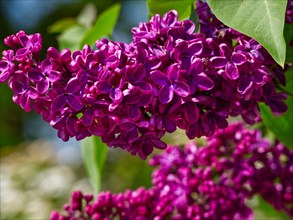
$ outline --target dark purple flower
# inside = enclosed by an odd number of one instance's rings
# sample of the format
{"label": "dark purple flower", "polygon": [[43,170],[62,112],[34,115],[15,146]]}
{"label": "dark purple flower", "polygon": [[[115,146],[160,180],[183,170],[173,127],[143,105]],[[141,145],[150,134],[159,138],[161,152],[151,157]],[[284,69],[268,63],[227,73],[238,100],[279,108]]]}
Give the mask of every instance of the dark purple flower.
{"label": "dark purple flower", "polygon": [[24,110],[28,112],[31,111],[31,100],[34,100],[38,98],[38,93],[34,87],[30,86],[28,79],[23,75],[22,75],[18,77],[16,76],[12,77],[9,81],[9,85],[12,89],[14,92],[13,101],[21,106]]}
{"label": "dark purple flower", "polygon": [[231,48],[229,48],[227,44],[221,44],[219,45],[220,49],[220,52],[221,56],[218,56],[212,57],[210,61],[212,66],[215,68],[219,69],[224,68],[225,70],[226,75],[232,80],[234,80],[238,79],[240,74],[239,73],[238,67],[246,62],[246,58],[244,54],[232,52]]}
{"label": "dark purple flower", "polygon": [[181,71],[179,65],[174,64],[174,65],[169,66],[167,70],[167,74],[158,70],[153,71],[150,76],[152,80],[156,85],[161,86],[158,95],[159,100],[164,104],[170,103],[173,98],[174,94],[174,92],[181,97],[185,97],[189,95],[189,88],[188,86],[185,82],[180,80],[180,75]]}
{"label": "dark purple flower", "polygon": [[204,71],[204,65],[201,59],[197,58],[190,61],[193,63],[191,63],[189,71],[186,76],[186,79],[191,91],[191,93],[195,93],[197,89],[200,89],[204,91],[209,90],[211,90],[214,86],[214,84],[212,80],[208,77]]}
{"label": "dark purple flower", "polygon": [[55,111],[59,111],[63,109],[65,107],[69,105],[74,111],[80,111],[83,107],[80,97],[79,98],[78,94],[81,90],[81,84],[78,79],[74,78],[70,80],[65,88],[66,93],[64,94],[62,94],[56,97],[52,103],[52,110]]}
{"label": "dark purple flower", "polygon": [[271,83],[267,83],[263,88],[263,90],[265,102],[269,107],[270,105],[271,110],[274,114],[279,115],[287,111],[287,107],[284,101],[287,97],[285,94],[276,93],[274,89],[274,85]]}
{"label": "dark purple flower", "polygon": [[174,52],[174,57],[177,62],[182,65],[182,69],[187,69],[187,71],[190,67],[190,65],[192,58],[192,57],[200,55],[203,51],[203,45],[201,41],[189,43],[188,41],[181,40],[183,41],[181,41],[177,43],[176,44]]}
{"label": "dark purple flower", "polygon": [[13,62],[14,53],[13,50],[2,51],[2,60],[0,62],[0,69],[1,73],[0,78],[0,83],[2,83],[8,80],[11,76],[14,71],[15,64]]}
{"label": "dark purple flower", "polygon": [[52,69],[52,64],[50,60],[48,59],[44,59],[46,60],[43,60],[40,66],[40,68],[36,68],[32,69],[28,72],[28,78],[36,83],[36,90],[41,94],[43,94],[47,92],[50,86],[50,83],[53,83],[57,81],[61,78],[61,73]]}
{"label": "dark purple flower", "polygon": [[244,94],[248,93],[254,89],[258,87],[263,86],[272,76],[271,70],[265,66],[261,66],[257,64],[253,64],[245,65],[242,68],[242,74],[239,79],[237,90],[239,93]]}

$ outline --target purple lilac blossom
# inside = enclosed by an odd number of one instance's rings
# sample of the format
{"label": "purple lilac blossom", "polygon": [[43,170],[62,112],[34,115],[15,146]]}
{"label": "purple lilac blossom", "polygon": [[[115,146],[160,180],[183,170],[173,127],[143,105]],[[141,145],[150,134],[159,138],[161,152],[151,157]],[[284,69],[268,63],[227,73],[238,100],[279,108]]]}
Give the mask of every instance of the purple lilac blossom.
{"label": "purple lilac blossom", "polygon": [[173,10],[162,16],[156,14],[149,22],[143,23],[132,29],[133,41],[129,44],[114,42],[105,39],[97,41],[95,50],[86,45],[83,49],[72,52],[65,48],[60,52],[52,47],[48,48],[46,58],[40,59],[39,55],[42,44],[41,34],[28,35],[23,30],[4,39],[4,43],[13,50],[4,50],[0,65],[0,82],[7,82],[14,93],[13,101],[26,111],[34,110],[42,115],[43,119],[58,131],[58,137],[65,141],[73,137],[80,140],[93,135],[100,136],[109,147],[119,147],[145,159],[155,149],[166,149],[166,144],[160,139],[167,132],[173,132],[178,128],[185,130],[188,138],[211,136],[217,128],[227,128],[227,117],[241,115],[247,123],[252,124],[259,120],[258,102],[265,102],[275,114],[282,114],[287,108],[284,102],[285,94],[277,93],[272,80],[284,78],[282,71],[278,70],[278,74],[274,73],[276,64],[266,51],[255,41],[225,26],[214,17],[206,3],[199,1],[197,9],[202,33],[194,33],[195,26],[191,20],[179,21],[177,12]]}
{"label": "purple lilac blossom", "polygon": [[54,211],[51,215],[51,220],[88,219],[114,219],[161,220],[165,219],[182,220],[192,219],[197,220],[221,219],[225,220],[236,219],[253,219],[253,210],[245,204],[247,200],[258,194],[276,209],[287,212],[288,216],[293,216],[293,177],[293,151],[279,143],[273,144],[263,138],[260,131],[246,129],[244,125],[239,123],[230,124],[226,129],[217,129],[211,137],[207,138],[205,146],[199,147],[194,143],[187,144],[183,149],[177,146],[168,146],[164,152],[151,158],[150,163],[155,168],[152,174],[152,187],[148,189],[140,188],[136,190],[128,190],[123,193],[113,194],[109,192],[101,192],[94,202],[92,195],[84,195],[80,192],[73,192],[70,203],[64,206],[64,215]]}

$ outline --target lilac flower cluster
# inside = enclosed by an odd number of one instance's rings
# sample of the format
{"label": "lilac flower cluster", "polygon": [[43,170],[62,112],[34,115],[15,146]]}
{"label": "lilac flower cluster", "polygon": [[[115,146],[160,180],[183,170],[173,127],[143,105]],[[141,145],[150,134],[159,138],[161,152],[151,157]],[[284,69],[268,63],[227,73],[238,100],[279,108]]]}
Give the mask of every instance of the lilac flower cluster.
{"label": "lilac flower cluster", "polygon": [[[258,103],[263,102],[270,106],[272,111],[277,114],[285,112],[287,108],[283,101],[287,96],[276,92],[273,80],[278,78],[283,83],[284,77],[282,72],[276,70],[276,64],[264,49],[257,42],[226,27],[218,21],[212,19],[210,11],[205,3],[200,2],[197,11],[200,19],[201,33],[194,33],[195,26],[190,20],[178,21],[177,11],[170,11],[163,16],[155,15],[149,22],[140,23],[138,27],[132,29],[134,41],[129,44],[114,42],[104,39],[96,42],[96,49],[92,49],[87,45],[81,50],[72,52],[67,49],[60,51],[51,46],[47,51],[45,60],[39,58],[42,42],[40,34],[28,35],[23,31],[5,38],[5,44],[13,49],[4,51],[0,66],[0,82],[8,81],[8,85],[14,92],[13,101],[27,111],[35,110],[54,128],[58,130],[58,137],[65,141],[72,137],[79,140],[92,135],[100,136],[107,145],[121,148],[144,159],[156,148],[165,150],[166,144],[159,139],[167,132],[174,132],[177,128],[184,129],[190,139],[203,136],[211,136],[217,128],[225,128],[228,124],[226,119],[230,116],[241,115],[247,123],[252,124],[259,119]],[[235,40],[236,46],[232,45]]]}
{"label": "lilac flower cluster", "polygon": [[149,189],[140,188],[133,191],[128,190],[124,193],[114,194],[107,192],[100,193],[96,201],[91,201],[93,197],[76,192],[72,193],[71,204],[65,205],[66,214],[60,214],[54,210],[51,215],[51,220],[88,219],[127,219],[146,220],[150,219],[159,220],[167,219],[180,220],[192,219],[196,220],[221,219],[225,220],[236,219],[253,219],[253,212],[245,203],[247,199],[257,194],[261,196],[269,203],[273,205],[276,209],[286,211],[288,215],[293,216],[293,178],[293,151],[280,144],[273,146],[266,140],[261,137],[260,131],[246,129],[241,123],[235,123],[224,129],[218,129],[213,136],[207,139],[206,147],[199,147],[192,143],[186,145],[184,149],[174,146],[170,146],[161,154],[154,156],[150,161],[150,165],[158,167],[153,171],[152,178],[153,187]]}

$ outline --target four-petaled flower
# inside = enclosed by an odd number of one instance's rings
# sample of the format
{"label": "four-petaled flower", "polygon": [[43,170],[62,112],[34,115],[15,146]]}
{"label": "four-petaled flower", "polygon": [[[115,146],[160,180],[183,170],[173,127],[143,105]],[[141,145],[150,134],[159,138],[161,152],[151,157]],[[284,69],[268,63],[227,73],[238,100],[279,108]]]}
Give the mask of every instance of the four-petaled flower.
{"label": "four-petaled flower", "polygon": [[231,80],[235,80],[239,78],[240,73],[239,72],[238,67],[246,62],[246,56],[240,53],[234,52],[232,52],[231,48],[229,48],[227,44],[224,43],[219,45],[220,49],[220,52],[221,56],[216,56],[211,58],[210,62],[213,67],[218,69],[225,68],[225,72],[226,76],[230,78]]}
{"label": "four-petaled flower", "polygon": [[181,97],[186,97],[190,94],[189,90],[189,86],[182,80],[180,66],[179,64],[174,64],[169,66],[167,70],[167,74],[161,71],[157,70],[152,71],[150,75],[151,78],[155,84],[161,87],[158,93],[158,97],[162,104],[165,104],[171,102],[173,98],[174,94],[174,92]]}

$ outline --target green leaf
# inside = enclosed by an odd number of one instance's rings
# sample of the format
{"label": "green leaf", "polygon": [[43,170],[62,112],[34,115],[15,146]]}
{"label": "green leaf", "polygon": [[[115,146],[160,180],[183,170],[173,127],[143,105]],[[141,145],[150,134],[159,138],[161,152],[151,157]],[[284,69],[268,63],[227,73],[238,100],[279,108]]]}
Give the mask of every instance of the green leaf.
{"label": "green leaf", "polygon": [[68,29],[78,24],[75,18],[66,18],[59,20],[55,22],[55,23],[48,27],[48,32],[51,33],[59,33],[63,32]]}
{"label": "green leaf", "polygon": [[106,158],[108,150],[108,147],[101,141],[100,137],[94,136],[92,136],[81,141],[82,152],[82,156],[86,170],[88,174],[91,183],[94,189],[95,193],[97,193],[101,190],[102,178],[101,180],[102,174],[102,172]]}
{"label": "green leaf", "polygon": [[82,48],[85,44],[94,45],[95,41],[103,37],[109,36],[112,32],[115,26],[118,19],[121,7],[121,4],[115,4],[100,14],[94,26],[90,29],[88,31],[83,38],[80,44],[80,48]]}
{"label": "green leaf", "polygon": [[289,44],[292,39],[293,41],[293,24],[287,24],[286,22],[284,30],[284,35],[286,43],[286,63],[293,63],[293,46],[292,46]]}
{"label": "green leaf", "polygon": [[194,32],[199,32],[199,27],[200,29],[199,24],[199,20],[198,16],[196,12],[196,6],[194,3],[191,7],[191,11],[190,13],[189,20],[190,20],[195,24],[195,28]]}
{"label": "green leaf", "polygon": [[245,202],[248,203],[249,206],[253,208],[254,219],[265,220],[265,219],[278,220],[289,220],[290,218],[285,212],[275,209],[275,208],[261,197],[262,196],[257,195],[250,199]]}
{"label": "green leaf", "polygon": [[[259,106],[261,111],[261,115],[265,125],[266,125],[268,129],[272,131],[275,135],[275,137],[283,143],[289,148],[293,149],[293,135],[292,137],[293,131],[293,113],[292,115],[293,109],[293,96],[288,96],[288,98],[286,101],[288,108],[287,112],[285,113],[281,116],[277,117],[272,114],[269,107],[262,103]],[[285,74],[287,80],[287,84],[285,88],[285,89],[291,93],[293,93],[293,68],[290,68]]]}
{"label": "green leaf", "polygon": [[60,50],[66,48],[73,51],[79,49],[80,42],[82,39],[87,30],[85,27],[79,26],[73,26],[62,33],[57,39],[59,44],[59,48]]}
{"label": "green leaf", "polygon": [[222,21],[226,25],[235,29],[253,38],[261,44],[268,51],[278,64],[284,67],[286,51],[285,41],[283,35],[285,15],[287,0],[207,0],[208,3],[211,9],[218,19]]}
{"label": "green leaf", "polygon": [[151,0],[147,0],[147,4],[150,12],[150,16],[152,16],[156,14],[158,14],[162,15],[171,10],[174,9],[178,12],[179,18],[179,20],[189,19],[190,13],[192,9],[192,5],[194,2],[194,0]]}
{"label": "green leaf", "polygon": [[86,5],[80,13],[77,18],[78,23],[83,26],[89,28],[91,27],[96,19],[97,13],[95,5],[92,3],[90,3]]}

